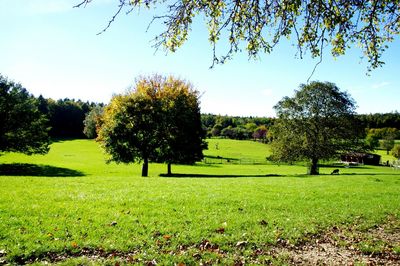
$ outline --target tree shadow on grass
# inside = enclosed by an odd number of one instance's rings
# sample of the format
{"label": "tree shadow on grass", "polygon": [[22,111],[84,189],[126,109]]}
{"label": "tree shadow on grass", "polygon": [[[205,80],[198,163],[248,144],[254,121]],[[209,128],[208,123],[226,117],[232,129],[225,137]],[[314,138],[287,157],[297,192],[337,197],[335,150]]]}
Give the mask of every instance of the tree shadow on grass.
{"label": "tree shadow on grass", "polygon": [[204,158],[215,159],[219,159],[228,160],[237,161],[240,159],[236,158],[228,157],[215,156],[209,155],[205,155]]}
{"label": "tree shadow on grass", "polygon": [[245,175],[225,174],[182,174],[176,173],[178,174],[160,174],[161,177],[183,178],[235,178],[254,177],[279,177],[283,175],[280,175],[276,174],[256,175]]}
{"label": "tree shadow on grass", "polygon": [[86,176],[83,172],[71,169],[58,167],[47,165],[41,165],[21,163],[13,163],[11,164],[0,164],[0,176],[30,176],[53,177],[71,177]]}
{"label": "tree shadow on grass", "polygon": [[197,163],[191,166],[202,168],[200,167],[213,168],[221,168],[222,166],[222,164],[207,164],[201,163]]}
{"label": "tree shadow on grass", "polygon": [[355,176],[399,176],[400,174],[400,173],[379,173],[369,172],[361,173],[363,172],[357,173],[353,173],[341,173],[337,174],[321,173],[319,175],[299,174],[287,175],[283,175],[281,176],[300,178],[308,178],[325,177],[329,177],[346,176],[350,176],[348,177]]}
{"label": "tree shadow on grass", "polygon": [[373,167],[365,165],[345,165],[341,163],[336,163],[338,164],[319,164],[318,166],[321,168],[330,168],[347,169],[373,169]]}
{"label": "tree shadow on grass", "polygon": [[371,173],[365,172],[367,173],[342,173],[339,175],[346,176],[399,176],[400,174],[400,173]]}

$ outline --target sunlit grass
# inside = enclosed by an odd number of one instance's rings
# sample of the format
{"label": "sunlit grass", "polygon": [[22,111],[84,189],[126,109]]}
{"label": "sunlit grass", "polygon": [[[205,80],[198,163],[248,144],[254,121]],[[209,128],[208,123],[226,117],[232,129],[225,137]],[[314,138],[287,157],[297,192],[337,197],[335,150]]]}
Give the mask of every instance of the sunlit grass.
{"label": "sunlit grass", "polygon": [[[314,233],[335,225],[356,223],[363,228],[380,222],[389,215],[400,216],[400,173],[386,167],[340,168],[340,175],[306,176],[304,166],[274,165],[232,165],[228,164],[185,166],[173,166],[173,173],[187,174],[185,178],[158,177],[167,170],[164,164],[150,164],[148,179],[140,177],[140,164],[124,165],[106,164],[104,155],[95,142],[88,140],[74,140],[54,143],[49,154],[44,156],[27,156],[19,154],[8,154],[0,157],[0,163],[20,163],[49,166],[72,170],[70,175],[58,177],[44,176],[24,176],[23,172],[10,176],[0,175],[0,250],[5,250],[7,262],[22,263],[28,258],[45,256],[49,251],[56,254],[80,252],[84,248],[96,250],[132,252],[137,263],[154,260],[166,263],[196,263],[208,261],[232,264],[240,256],[250,259],[250,254],[257,248],[265,249],[283,239],[295,242],[303,239],[309,233]],[[226,140],[211,140],[206,154],[234,158],[249,156],[264,158],[268,153],[268,146],[254,142],[241,142]],[[219,256],[209,250],[200,250],[205,240],[217,246],[222,252]],[[333,168],[320,168],[322,174],[329,174]],[[194,176],[202,174],[205,178],[190,178],[190,174]],[[84,176],[74,176],[73,171],[81,172]],[[241,241],[246,241],[244,247],[235,245]],[[216,141],[220,142],[218,150],[214,150]],[[79,263],[82,259],[74,259],[71,263]],[[226,178],[233,174],[238,178]]]}
{"label": "sunlit grass", "polygon": [[203,153],[207,156],[212,156],[216,157],[218,156],[226,158],[245,159],[264,160],[271,155],[270,149],[268,145],[255,141],[250,140],[246,140],[240,141],[228,139],[208,139],[208,149]]}
{"label": "sunlit grass", "polygon": [[391,153],[391,152],[390,150],[388,155],[386,150],[375,150],[374,152],[375,154],[379,154],[381,157],[381,163],[384,164],[388,161],[390,162],[388,163],[392,163],[393,160],[397,160],[396,159]]}

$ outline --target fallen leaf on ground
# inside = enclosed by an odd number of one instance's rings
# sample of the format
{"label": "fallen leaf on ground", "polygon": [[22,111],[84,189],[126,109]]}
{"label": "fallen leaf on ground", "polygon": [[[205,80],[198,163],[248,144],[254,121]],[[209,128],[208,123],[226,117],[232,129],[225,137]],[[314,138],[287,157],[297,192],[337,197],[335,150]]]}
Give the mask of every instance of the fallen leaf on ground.
{"label": "fallen leaf on ground", "polygon": [[222,234],[225,232],[225,228],[223,227],[219,227],[221,228],[216,229],[216,232]]}
{"label": "fallen leaf on ground", "polygon": [[163,235],[163,237],[165,240],[169,240],[173,237],[171,235],[165,234],[167,235]]}
{"label": "fallen leaf on ground", "polygon": [[151,260],[153,261],[149,261],[145,264],[148,266],[153,266],[157,265],[157,263],[155,259]]}
{"label": "fallen leaf on ground", "polygon": [[246,241],[240,241],[236,243],[236,247],[241,247],[245,246],[248,242]]}

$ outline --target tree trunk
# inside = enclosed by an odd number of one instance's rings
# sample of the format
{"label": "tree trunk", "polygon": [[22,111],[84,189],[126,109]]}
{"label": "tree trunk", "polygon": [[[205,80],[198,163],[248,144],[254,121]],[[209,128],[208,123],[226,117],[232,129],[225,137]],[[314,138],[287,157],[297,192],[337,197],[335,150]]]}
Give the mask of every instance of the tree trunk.
{"label": "tree trunk", "polygon": [[171,164],[172,163],[168,163],[167,166],[167,175],[172,175]]}
{"label": "tree trunk", "polygon": [[148,158],[144,158],[144,162],[142,168],[142,177],[147,177],[148,175]]}
{"label": "tree trunk", "polygon": [[312,158],[310,168],[309,174],[312,175],[317,175],[319,174],[318,167],[318,159],[316,158]]}

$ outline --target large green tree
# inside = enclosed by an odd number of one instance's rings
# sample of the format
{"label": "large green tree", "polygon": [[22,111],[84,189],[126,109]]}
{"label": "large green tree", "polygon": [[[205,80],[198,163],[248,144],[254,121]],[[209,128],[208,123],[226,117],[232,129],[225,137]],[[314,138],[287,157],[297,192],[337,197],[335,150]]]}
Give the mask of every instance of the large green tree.
{"label": "large green tree", "polygon": [[37,99],[18,83],[11,81],[0,74],[0,153],[5,152],[19,152],[27,154],[43,154],[48,153],[50,141],[48,134],[48,121],[43,113],[38,110],[39,104]]}
{"label": "large green tree", "polygon": [[172,174],[171,169],[171,164],[192,164],[202,159],[203,155],[203,151],[207,146],[204,140],[205,136],[205,131],[202,127],[199,103],[199,95],[197,91],[193,89],[191,84],[182,80],[169,77],[167,78],[161,78],[161,89],[160,99],[162,102],[164,118],[162,124],[163,126],[162,131],[163,133],[161,137],[163,140],[160,153],[156,154],[156,161],[166,162],[168,165],[168,174]]}
{"label": "large green tree", "polygon": [[142,176],[148,176],[148,165],[150,161],[159,162],[167,162],[169,174],[173,163],[193,163],[203,157],[202,150],[205,146],[203,141],[204,135],[201,124],[198,95],[186,82],[170,77],[166,78],[158,75],[139,78],[131,91],[126,94],[114,96],[109,105],[105,108],[102,120],[102,125],[98,138],[109,155],[111,161],[127,163],[143,161]]}
{"label": "large green tree", "polygon": [[355,117],[355,102],[346,92],[342,92],[335,84],[327,82],[312,82],[307,85],[300,85],[300,89],[296,91],[294,97],[285,97],[274,107],[278,118],[272,128],[274,138],[272,144],[273,158],[280,161],[289,162],[308,160],[310,163],[309,174],[318,174],[318,161],[335,158],[339,154],[348,151],[358,150],[363,145],[361,140],[363,131],[360,127]]}
{"label": "large green tree", "polygon": [[[118,15],[125,9],[130,14],[133,9],[151,8],[156,7],[161,13],[153,18],[161,21],[165,27],[164,31],[155,38],[155,47],[162,46],[171,51],[175,51],[187,40],[191,30],[191,26],[196,16],[203,16],[209,30],[209,40],[213,48],[213,63],[223,63],[233,55],[244,48],[248,51],[249,57],[256,57],[261,52],[270,53],[282,38],[293,40],[294,45],[301,58],[308,51],[312,57],[318,57],[322,59],[323,51],[330,47],[332,56],[342,55],[352,46],[359,46],[369,61],[369,69],[378,67],[383,64],[381,57],[387,46],[400,33],[400,0],[365,1],[325,0],[265,0],[261,1],[247,0],[240,1],[224,0],[217,0],[213,1],[203,0],[116,0],[117,10],[104,30],[108,28]],[[222,38],[222,47],[228,47],[222,53],[218,52],[217,43]],[[82,0],[76,7],[85,6],[95,0]]]}
{"label": "large green tree", "polygon": [[101,143],[106,152],[110,155],[109,161],[114,161],[118,163],[130,163],[143,161],[142,176],[148,176],[148,169],[149,159],[160,145],[159,134],[160,136],[158,121],[161,121],[161,109],[153,103],[151,96],[139,90],[128,94],[115,96],[111,100],[110,104],[105,107],[103,118],[103,123],[97,138]]}

